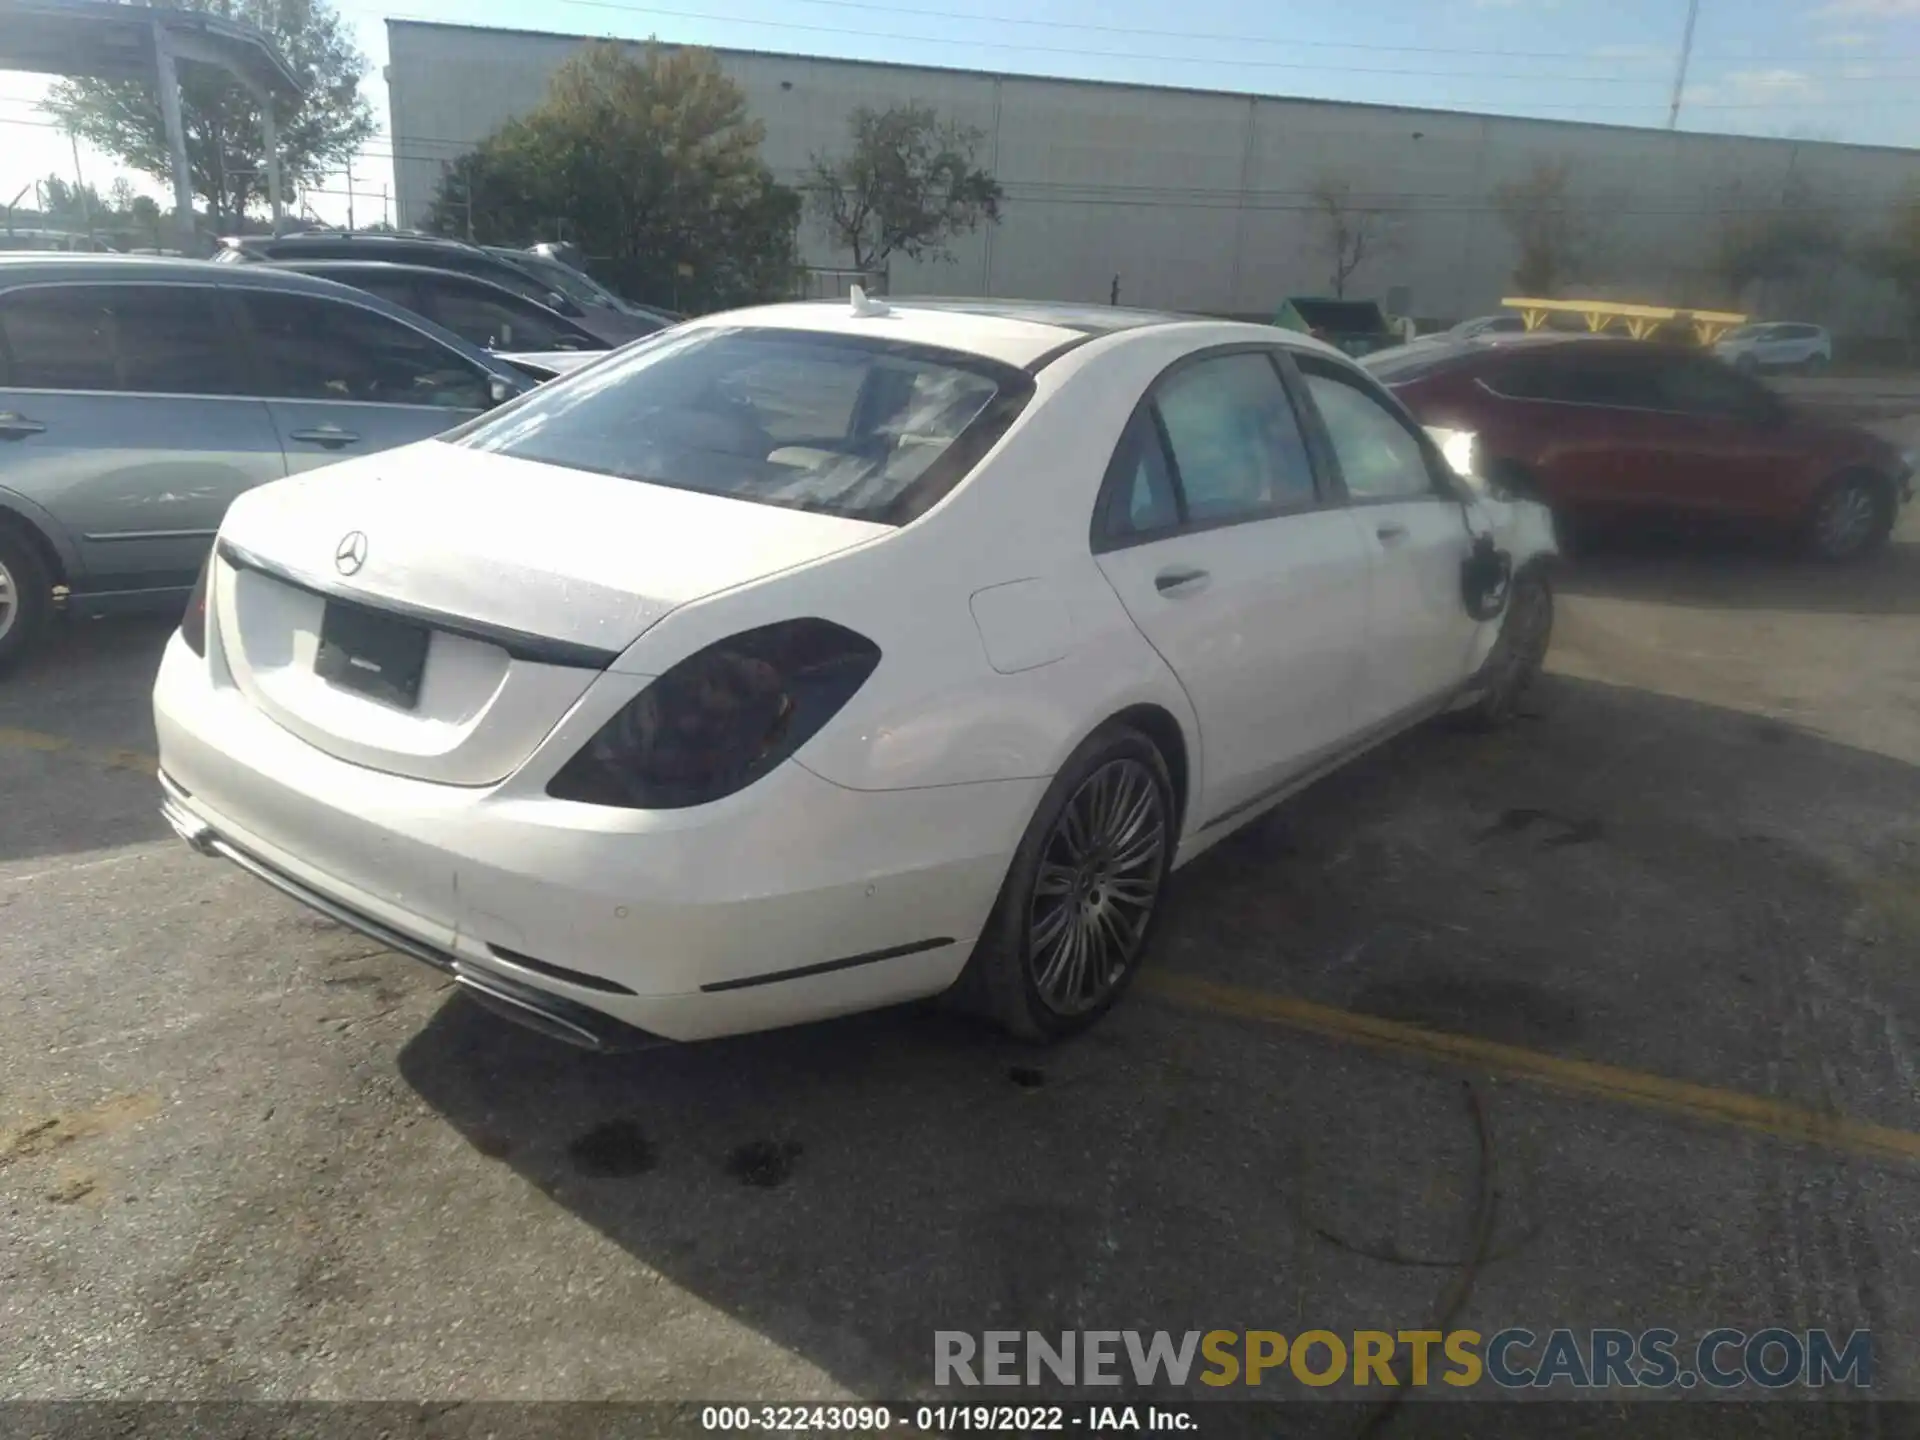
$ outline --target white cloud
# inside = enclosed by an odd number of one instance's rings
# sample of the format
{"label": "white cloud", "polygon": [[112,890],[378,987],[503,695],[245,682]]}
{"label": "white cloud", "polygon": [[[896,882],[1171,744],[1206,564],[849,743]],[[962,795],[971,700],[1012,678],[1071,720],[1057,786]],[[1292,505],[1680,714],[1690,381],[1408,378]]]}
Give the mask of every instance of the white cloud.
{"label": "white cloud", "polygon": [[1685,104],[1751,109],[1777,103],[1783,104],[1814,99],[1820,95],[1820,86],[1805,72],[1782,68],[1727,72],[1713,81],[1690,84],[1686,89]]}
{"label": "white cloud", "polygon": [[1812,12],[1813,19],[1884,19],[1920,16],[1920,0],[1826,0]]}
{"label": "white cloud", "polygon": [[1648,44],[1609,44],[1596,47],[1590,52],[1590,59],[1643,64],[1670,64],[1675,58],[1674,51],[1660,46]]}

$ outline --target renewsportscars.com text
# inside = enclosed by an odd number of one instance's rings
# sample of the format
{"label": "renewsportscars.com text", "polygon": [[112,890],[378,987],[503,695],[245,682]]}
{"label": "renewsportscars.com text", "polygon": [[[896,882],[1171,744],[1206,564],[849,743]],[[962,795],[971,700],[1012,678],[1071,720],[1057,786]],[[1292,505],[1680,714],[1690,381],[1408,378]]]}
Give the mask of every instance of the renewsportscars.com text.
{"label": "renewsportscars.com text", "polygon": [[935,1332],[934,1379],[938,1386],[1171,1386],[1251,1387],[1292,1382],[1308,1386],[1492,1386],[1504,1389],[1782,1389],[1794,1386],[1871,1388],[1873,1371],[1873,1342],[1869,1331],[1716,1328],[1687,1341],[1672,1328],[1533,1331],[1515,1326],[1486,1335],[1476,1331],[1265,1331],[1086,1331],[1045,1334],[1033,1331]]}

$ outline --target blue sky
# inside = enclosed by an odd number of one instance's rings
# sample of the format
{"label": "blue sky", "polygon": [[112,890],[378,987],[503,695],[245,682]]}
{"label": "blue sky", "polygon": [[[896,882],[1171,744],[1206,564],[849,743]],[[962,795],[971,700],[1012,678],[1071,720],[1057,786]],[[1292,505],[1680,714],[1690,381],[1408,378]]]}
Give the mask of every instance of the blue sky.
{"label": "blue sky", "polygon": [[[1657,126],[1664,126],[1688,0],[1183,0],[923,0],[539,0],[347,0],[341,4],[374,66],[367,87],[383,129],[355,166],[356,218],[377,218],[382,184],[390,184],[383,65],[387,16],[944,65]],[[1682,128],[1920,146],[1920,0],[1701,0]],[[50,170],[71,178],[75,163],[65,134],[31,125],[44,80],[0,73],[0,202]],[[82,172],[103,190],[115,171],[110,159],[81,151]],[[329,221],[344,218],[344,194],[310,195],[311,209]]]}

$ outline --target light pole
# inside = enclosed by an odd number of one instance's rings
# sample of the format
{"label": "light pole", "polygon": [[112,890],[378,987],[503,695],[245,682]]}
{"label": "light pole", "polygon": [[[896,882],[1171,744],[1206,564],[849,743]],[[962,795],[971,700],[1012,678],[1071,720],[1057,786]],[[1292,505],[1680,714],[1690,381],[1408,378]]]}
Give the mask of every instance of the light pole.
{"label": "light pole", "polygon": [[38,182],[30,181],[21,187],[5,208],[5,217],[6,231],[10,236],[13,232],[13,213],[21,197],[26,194],[28,190],[35,187]]}
{"label": "light pole", "polygon": [[1674,85],[1667,128],[1671,131],[1676,129],[1683,98],[1699,7],[1699,0],[1689,0],[1687,17]]}

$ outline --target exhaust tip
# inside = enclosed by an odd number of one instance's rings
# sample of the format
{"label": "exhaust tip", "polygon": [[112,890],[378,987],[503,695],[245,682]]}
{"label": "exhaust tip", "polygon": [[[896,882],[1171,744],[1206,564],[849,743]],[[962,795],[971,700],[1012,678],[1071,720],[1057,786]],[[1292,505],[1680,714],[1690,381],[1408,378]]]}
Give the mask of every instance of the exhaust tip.
{"label": "exhaust tip", "polygon": [[660,1047],[671,1042],[573,1001],[492,972],[481,973],[468,964],[455,961],[454,975],[463,993],[501,1017],[578,1048],[605,1054],[624,1053]]}
{"label": "exhaust tip", "polygon": [[170,798],[161,805],[163,817],[179,838],[198,854],[208,858],[218,855],[214,845],[215,831]]}

